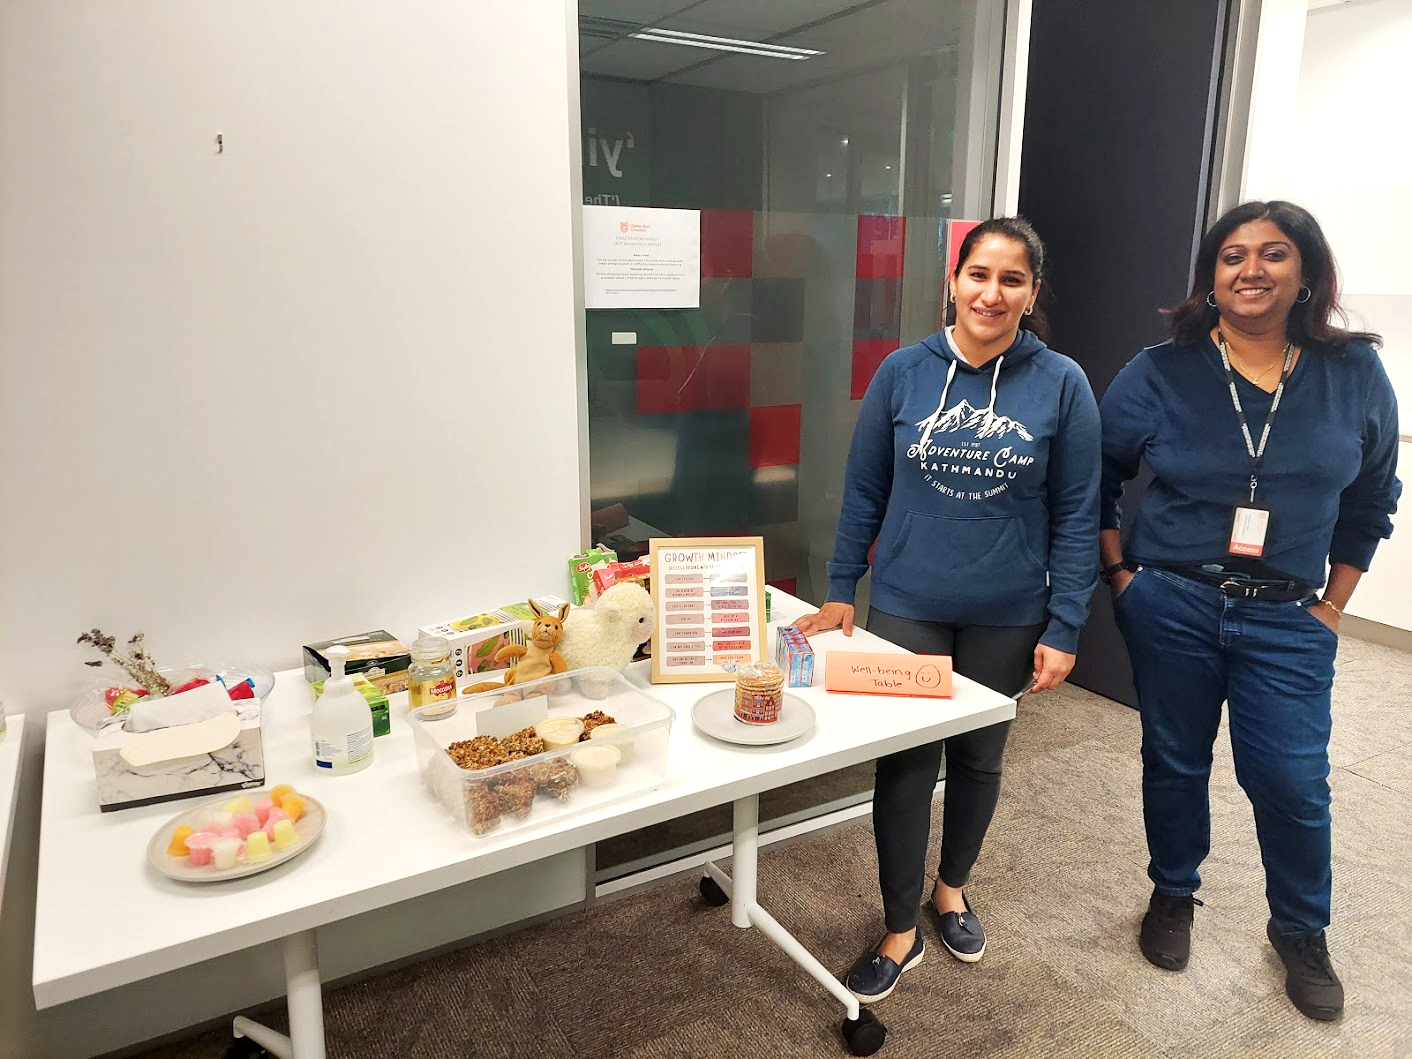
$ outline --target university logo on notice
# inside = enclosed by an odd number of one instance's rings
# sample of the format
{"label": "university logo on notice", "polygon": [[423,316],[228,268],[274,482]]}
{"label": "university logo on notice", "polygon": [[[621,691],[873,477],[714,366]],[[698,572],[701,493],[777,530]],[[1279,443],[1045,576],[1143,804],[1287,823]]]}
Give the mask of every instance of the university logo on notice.
{"label": "university logo on notice", "polygon": [[620,232],[626,234],[629,230],[629,223],[626,221],[620,221],[619,226]]}

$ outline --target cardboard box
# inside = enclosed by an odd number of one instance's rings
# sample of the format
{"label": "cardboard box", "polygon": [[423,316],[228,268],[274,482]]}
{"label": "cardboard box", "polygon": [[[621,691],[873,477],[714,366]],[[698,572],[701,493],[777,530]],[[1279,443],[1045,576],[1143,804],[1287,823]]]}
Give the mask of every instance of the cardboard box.
{"label": "cardboard box", "polygon": [[[533,612],[527,602],[519,602],[492,611],[419,628],[418,636],[443,636],[450,642],[457,683],[468,677],[508,668],[508,663],[496,662],[495,655],[503,646],[525,644],[525,631],[533,619]],[[567,601],[555,596],[536,597],[536,602],[543,610],[556,611]]]}
{"label": "cardboard box", "polygon": [[208,796],[224,792],[259,787],[265,782],[260,707],[248,707],[241,711],[243,719],[236,739],[225,747],[190,757],[178,758],[139,768],[130,765],[121,756],[122,749],[149,733],[130,733],[120,725],[113,725],[100,732],[94,742],[92,751],[100,809],[104,812],[197,796]]}
{"label": "cardboard box", "polygon": [[374,684],[383,695],[390,695],[406,691],[408,684],[408,670],[411,661],[409,649],[395,637],[384,630],[376,630],[305,645],[303,649],[305,677],[310,684],[327,680],[331,671],[327,656],[327,649],[335,645],[345,645],[349,650],[344,672],[351,676],[362,676]]}

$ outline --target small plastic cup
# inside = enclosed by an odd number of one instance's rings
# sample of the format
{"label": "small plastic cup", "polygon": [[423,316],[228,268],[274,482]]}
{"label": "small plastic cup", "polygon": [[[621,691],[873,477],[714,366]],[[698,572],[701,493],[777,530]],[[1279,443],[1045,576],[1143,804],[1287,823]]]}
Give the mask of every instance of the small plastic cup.
{"label": "small plastic cup", "polygon": [[579,742],[584,726],[580,718],[566,716],[554,716],[546,719],[535,726],[535,732],[545,742],[547,750],[563,749]]}
{"label": "small plastic cup", "polygon": [[567,756],[578,772],[580,781],[586,787],[594,788],[607,786],[613,782],[622,755],[618,747],[610,743],[599,746],[590,744],[574,751]]}
{"label": "small plastic cup", "polygon": [[628,726],[615,722],[611,722],[597,726],[590,731],[589,738],[590,742],[597,741],[617,747],[621,756],[621,764],[627,765],[633,759],[634,741],[628,734]]}

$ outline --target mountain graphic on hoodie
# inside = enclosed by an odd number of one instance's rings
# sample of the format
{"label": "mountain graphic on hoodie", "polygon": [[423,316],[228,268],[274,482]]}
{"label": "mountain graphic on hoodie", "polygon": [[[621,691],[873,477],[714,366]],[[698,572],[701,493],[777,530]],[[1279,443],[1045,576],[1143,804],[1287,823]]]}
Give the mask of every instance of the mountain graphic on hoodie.
{"label": "mountain graphic on hoodie", "polygon": [[963,399],[939,417],[933,432],[937,433],[973,430],[978,439],[997,438],[1014,433],[1027,442],[1035,440],[1023,424],[1004,415],[997,415],[991,408],[977,409]]}

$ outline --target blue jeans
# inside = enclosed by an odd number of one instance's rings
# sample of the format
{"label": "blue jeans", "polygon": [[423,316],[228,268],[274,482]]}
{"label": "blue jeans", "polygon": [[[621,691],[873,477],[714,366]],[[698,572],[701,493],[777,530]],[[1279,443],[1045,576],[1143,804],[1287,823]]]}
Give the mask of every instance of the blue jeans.
{"label": "blue jeans", "polygon": [[1331,830],[1328,745],[1331,728],[1331,692],[1338,636],[1307,610],[1316,598],[1284,603],[1229,599],[1215,588],[1160,569],[1143,568],[1115,602],[1115,615],[1130,652],[1141,713],[1144,815],[1150,856],[1149,874],[1158,893],[1190,896],[1201,885],[1198,868],[1210,849],[1209,775],[1223,701],[1227,702],[1236,777],[1252,803],[1266,881],[1266,897],[1277,928],[1283,934],[1316,933],[1329,924],[1331,888]]}

